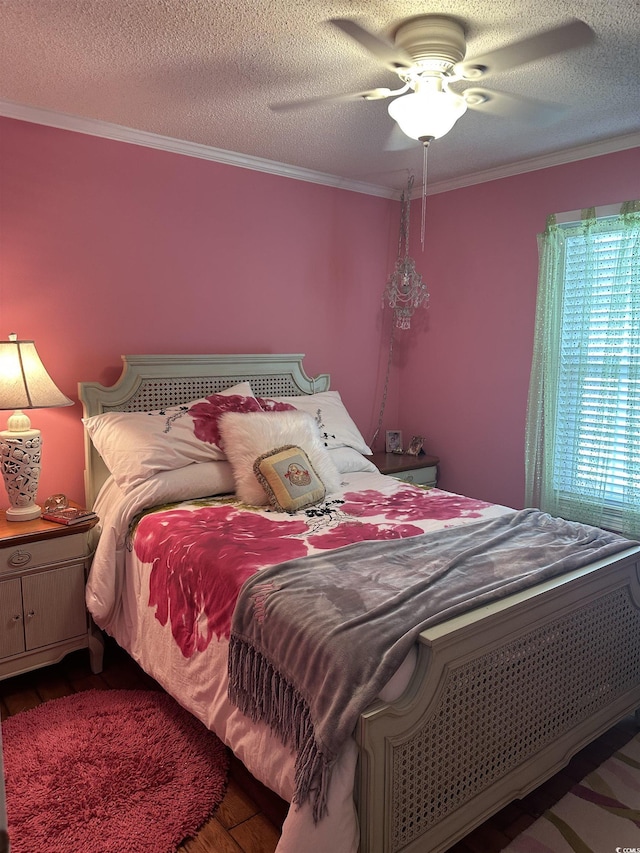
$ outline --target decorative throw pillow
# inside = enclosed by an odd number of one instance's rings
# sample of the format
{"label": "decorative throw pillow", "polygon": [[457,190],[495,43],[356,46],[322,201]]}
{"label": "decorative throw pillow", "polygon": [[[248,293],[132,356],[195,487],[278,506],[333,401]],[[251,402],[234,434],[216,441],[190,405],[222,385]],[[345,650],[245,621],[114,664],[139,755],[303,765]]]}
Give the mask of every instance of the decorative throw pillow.
{"label": "decorative throw pillow", "polygon": [[256,459],[253,466],[254,473],[264,489],[271,504],[277,510],[291,513],[308,506],[319,503],[325,496],[325,489],[306,454],[300,447],[291,445],[269,451]]}
{"label": "decorative throw pillow", "polygon": [[276,402],[289,404],[299,410],[310,413],[315,419],[326,447],[330,449],[341,447],[351,447],[360,453],[366,455],[371,455],[371,450],[345,407],[338,391],[327,391],[309,395],[274,398]]}
{"label": "decorative throw pillow", "polygon": [[179,406],[148,412],[108,412],[84,419],[84,424],[93,443],[122,491],[127,492],[158,472],[177,469],[196,462],[225,460],[219,430],[219,420],[225,411],[259,412],[263,409],[255,397],[249,384],[245,382],[208,397]]}
{"label": "decorative throw pillow", "polygon": [[340,485],[340,476],[324,445],[313,417],[305,412],[292,410],[288,411],[240,414],[232,412],[224,414],[220,421],[220,430],[226,455],[232,466],[237,496],[245,503],[261,507],[268,503],[268,496],[254,473],[253,466],[256,459],[266,453],[286,445],[295,445],[305,452],[315,472],[324,485],[327,494],[337,491]]}

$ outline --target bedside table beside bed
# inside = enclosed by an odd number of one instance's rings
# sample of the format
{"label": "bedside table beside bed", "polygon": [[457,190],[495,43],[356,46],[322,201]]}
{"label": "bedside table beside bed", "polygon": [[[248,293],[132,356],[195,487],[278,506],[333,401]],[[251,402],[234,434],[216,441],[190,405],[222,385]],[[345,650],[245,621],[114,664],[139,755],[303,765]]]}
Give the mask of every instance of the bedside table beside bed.
{"label": "bedside table beside bed", "polygon": [[0,679],[26,672],[59,661],[69,652],[84,648],[89,648],[91,669],[95,674],[102,670],[103,640],[90,619],[85,604],[85,587],[90,561],[88,534],[98,519],[67,526],[39,518],[30,521],[12,522],[6,520],[4,512],[0,512]]}
{"label": "bedside table beside bed", "polygon": [[439,457],[425,454],[417,455],[376,452],[369,458],[382,474],[390,475],[397,479],[417,485],[435,487],[437,483],[437,468],[439,461]]}

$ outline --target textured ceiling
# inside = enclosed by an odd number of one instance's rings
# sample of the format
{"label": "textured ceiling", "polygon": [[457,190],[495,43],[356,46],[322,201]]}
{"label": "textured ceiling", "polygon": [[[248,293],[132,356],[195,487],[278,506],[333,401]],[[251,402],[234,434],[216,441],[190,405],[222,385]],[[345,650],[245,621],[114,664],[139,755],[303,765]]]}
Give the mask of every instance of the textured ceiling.
{"label": "textured ceiling", "polygon": [[270,110],[270,104],[385,86],[397,88],[397,78],[354,41],[327,23],[328,18],[352,17],[373,32],[386,36],[404,19],[417,14],[437,13],[457,16],[465,22],[468,58],[577,18],[586,21],[596,33],[594,44],[490,76],[481,84],[488,88],[566,106],[562,116],[547,126],[468,111],[449,134],[431,145],[429,152],[429,183],[475,181],[508,165],[514,172],[532,161],[584,146],[589,150],[627,148],[640,139],[640,82],[640,3],[636,0],[568,0],[541,5],[540,0],[436,0],[428,3],[394,0],[332,3],[321,0],[57,0],[0,0],[0,114],[11,115],[11,103],[96,120],[158,135],[395,190],[405,185],[408,171],[421,175],[422,146],[389,151],[394,124],[387,112],[387,101],[328,103],[285,112]]}

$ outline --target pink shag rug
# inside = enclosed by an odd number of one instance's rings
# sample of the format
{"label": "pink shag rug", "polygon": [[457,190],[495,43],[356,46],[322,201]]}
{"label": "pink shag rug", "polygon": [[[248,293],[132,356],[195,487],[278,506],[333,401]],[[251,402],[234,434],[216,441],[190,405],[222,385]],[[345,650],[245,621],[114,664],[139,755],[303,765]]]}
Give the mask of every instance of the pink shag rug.
{"label": "pink shag rug", "polygon": [[12,853],[161,853],[173,853],[184,839],[193,835],[219,805],[226,790],[230,757],[222,742],[164,692],[139,690],[91,690],[51,701],[6,719],[2,724],[9,833]]}

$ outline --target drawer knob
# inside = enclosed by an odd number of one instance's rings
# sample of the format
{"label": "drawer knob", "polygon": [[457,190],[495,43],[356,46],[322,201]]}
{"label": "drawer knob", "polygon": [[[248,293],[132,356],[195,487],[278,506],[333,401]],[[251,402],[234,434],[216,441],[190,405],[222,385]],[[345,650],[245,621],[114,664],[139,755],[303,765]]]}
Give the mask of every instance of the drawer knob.
{"label": "drawer knob", "polygon": [[8,560],[8,564],[13,567],[18,568],[24,567],[31,561],[32,555],[26,551],[18,550],[11,554]]}

